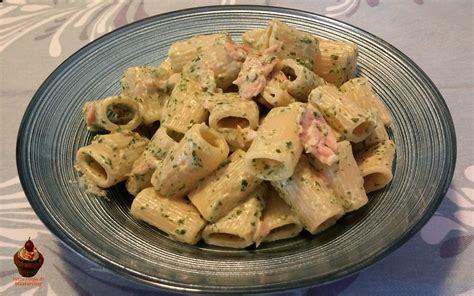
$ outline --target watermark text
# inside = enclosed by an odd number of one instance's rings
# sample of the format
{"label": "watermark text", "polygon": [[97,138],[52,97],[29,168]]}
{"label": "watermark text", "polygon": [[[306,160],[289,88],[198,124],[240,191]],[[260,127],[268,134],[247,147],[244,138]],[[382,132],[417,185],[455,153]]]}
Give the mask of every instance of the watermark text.
{"label": "watermark text", "polygon": [[43,285],[46,279],[45,277],[13,277],[13,279],[12,279],[15,284],[15,286],[37,286],[39,287]]}

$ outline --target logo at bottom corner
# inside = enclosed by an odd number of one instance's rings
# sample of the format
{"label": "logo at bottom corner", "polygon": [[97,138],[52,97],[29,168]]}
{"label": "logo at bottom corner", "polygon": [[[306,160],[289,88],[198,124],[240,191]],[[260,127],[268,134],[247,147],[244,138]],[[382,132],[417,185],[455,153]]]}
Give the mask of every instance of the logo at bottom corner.
{"label": "logo at bottom corner", "polygon": [[[20,275],[25,278],[31,278],[35,276],[42,266],[44,262],[44,258],[42,254],[38,251],[33,242],[28,238],[23,247],[22,247],[14,254],[13,259],[16,266]],[[31,285],[31,281],[22,281],[21,278],[14,278],[15,282],[15,285],[24,285]],[[42,282],[42,278],[36,278],[40,284]]]}

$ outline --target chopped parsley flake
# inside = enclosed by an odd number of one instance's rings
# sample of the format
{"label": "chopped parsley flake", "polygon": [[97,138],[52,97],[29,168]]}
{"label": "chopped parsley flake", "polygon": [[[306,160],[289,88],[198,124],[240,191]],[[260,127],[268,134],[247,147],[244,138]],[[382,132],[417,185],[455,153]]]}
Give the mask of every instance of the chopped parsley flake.
{"label": "chopped parsley flake", "polygon": [[183,235],[187,232],[186,231],[185,229],[176,229],[176,234]]}
{"label": "chopped parsley flake", "polygon": [[202,161],[197,154],[195,150],[193,150],[192,153],[192,165],[196,167],[202,167],[200,168],[204,167],[202,165]]}
{"label": "chopped parsley flake", "polygon": [[247,190],[248,185],[248,181],[245,179],[244,178],[241,182],[241,190],[242,192]]}

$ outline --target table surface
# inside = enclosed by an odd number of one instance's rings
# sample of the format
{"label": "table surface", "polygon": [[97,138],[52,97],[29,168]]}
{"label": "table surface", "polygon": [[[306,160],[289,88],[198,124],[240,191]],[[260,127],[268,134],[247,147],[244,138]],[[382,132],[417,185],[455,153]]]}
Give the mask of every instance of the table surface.
{"label": "table surface", "polygon": [[[336,18],[375,34],[401,50],[424,70],[441,92],[452,114],[457,134],[457,162],[453,180],[442,203],[433,217],[412,239],[380,261],[366,269],[341,280],[321,286],[288,292],[292,294],[352,295],[474,295],[474,212],[473,93],[474,29],[473,0],[355,0],[293,1],[283,0],[249,1],[224,0],[220,1],[200,0],[121,1],[23,0],[4,0],[0,5],[0,125],[2,135],[0,145],[0,295],[98,295],[171,294],[129,281],[77,255],[54,237],[33,212],[21,188],[15,162],[15,148],[18,129],[23,113],[34,93],[47,76],[63,61],[81,47],[111,30],[145,17],[185,8],[210,5],[256,4],[294,8]],[[11,257],[29,235],[34,240],[47,260],[32,282],[27,282],[18,275]]]}

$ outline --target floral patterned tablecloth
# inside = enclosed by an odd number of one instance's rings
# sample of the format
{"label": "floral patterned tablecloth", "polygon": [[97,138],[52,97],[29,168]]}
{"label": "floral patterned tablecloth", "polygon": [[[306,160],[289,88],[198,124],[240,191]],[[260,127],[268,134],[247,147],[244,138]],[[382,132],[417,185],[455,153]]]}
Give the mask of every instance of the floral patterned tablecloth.
{"label": "floral patterned tablecloth", "polygon": [[[16,135],[24,111],[35,91],[46,77],[63,61],[78,49],[102,35],[126,24],[150,16],[179,9],[209,5],[255,4],[288,7],[312,12],[336,18],[366,30],[389,42],[414,60],[431,78],[444,96],[454,120],[458,141],[458,157],[454,178],[444,200],[438,210],[421,231],[400,248],[369,268],[338,281],[306,290],[291,291],[292,294],[321,295],[474,295],[474,208],[473,97],[474,24],[472,0],[356,0],[292,1],[284,0],[250,1],[224,0],[220,1],[202,0],[198,1],[182,0],[137,1],[129,0],[0,0],[0,127],[1,131],[0,154],[0,295],[100,295],[169,294],[127,280],[77,255],[55,238],[33,212],[22,190],[16,169],[15,158]],[[48,260],[33,281],[27,282],[19,276],[11,257],[28,236],[34,240]]]}

